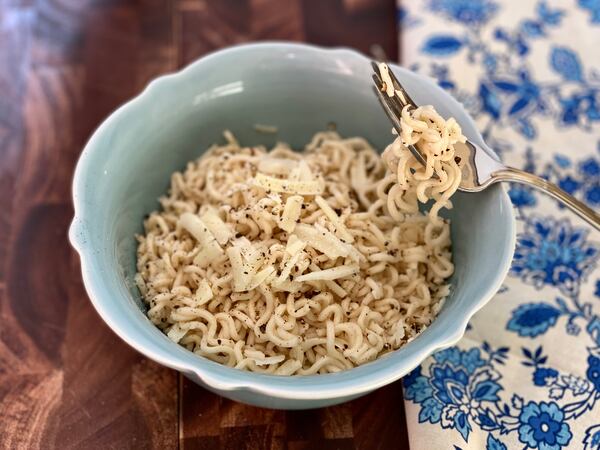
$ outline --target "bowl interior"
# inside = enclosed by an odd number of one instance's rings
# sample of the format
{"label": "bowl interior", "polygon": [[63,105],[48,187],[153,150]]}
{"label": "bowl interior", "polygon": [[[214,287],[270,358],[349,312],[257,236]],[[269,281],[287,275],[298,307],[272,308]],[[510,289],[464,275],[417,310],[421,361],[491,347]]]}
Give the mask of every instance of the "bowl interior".
{"label": "bowl interior", "polygon": [[[207,57],[178,74],[157,80],[138,98],[112,115],[95,134],[86,148],[78,167],[74,188],[77,216],[71,237],[82,255],[86,285],[96,308],[113,329],[134,347],[166,365],[188,372],[197,370],[214,388],[265,384],[301,395],[308,385],[316,395],[377,373],[379,386],[400,377],[415,366],[430,352],[459,338],[469,316],[492,296],[504,276],[513,251],[514,218],[506,193],[499,185],[478,194],[456,194],[454,209],[446,213],[451,220],[455,270],[452,292],[436,321],[420,336],[404,348],[374,362],[347,372],[323,376],[285,378],[251,374],[226,368],[199,357],[172,343],[146,319],[142,302],[134,283],[136,243],[133,236],[142,230],[143,215],[158,207],[157,198],[167,189],[171,172],[184,168],[187,161],[197,158],[213,143],[223,142],[222,131],[229,128],[243,144],[274,144],[278,139],[300,149],[315,132],[325,129],[328,123],[335,122],[341,135],[366,137],[380,151],[392,140],[391,127],[372,91],[368,60],[355,53],[344,50],[324,50],[301,46],[271,44],[236,48]],[[417,102],[434,104],[442,114],[455,116],[470,139],[482,142],[473,124],[459,105],[432,83],[407,71],[397,69],[398,74]],[[259,134],[252,128],[256,124],[276,125],[279,131],[276,135]]]}

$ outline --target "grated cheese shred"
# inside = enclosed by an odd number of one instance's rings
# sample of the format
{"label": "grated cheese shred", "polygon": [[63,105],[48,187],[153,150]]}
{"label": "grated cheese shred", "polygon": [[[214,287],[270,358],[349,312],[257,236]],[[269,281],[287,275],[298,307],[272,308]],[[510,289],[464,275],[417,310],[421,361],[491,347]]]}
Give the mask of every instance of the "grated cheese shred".
{"label": "grated cheese shred", "polygon": [[299,195],[295,195],[288,198],[285,205],[281,219],[280,224],[280,228],[289,233],[293,232],[294,229],[300,217],[303,201],[303,197]]}
{"label": "grated cheese shred", "polygon": [[180,226],[190,233],[200,244],[201,250],[195,258],[194,262],[201,267],[205,267],[218,260],[223,254],[223,250],[205,223],[197,215],[187,212],[181,215],[179,219]]}
{"label": "grated cheese shred", "polygon": [[324,183],[318,180],[304,181],[296,181],[288,179],[283,179],[277,178],[261,173],[257,173],[254,179],[254,184],[268,191],[291,194],[308,195],[317,195],[323,193],[324,189]]}

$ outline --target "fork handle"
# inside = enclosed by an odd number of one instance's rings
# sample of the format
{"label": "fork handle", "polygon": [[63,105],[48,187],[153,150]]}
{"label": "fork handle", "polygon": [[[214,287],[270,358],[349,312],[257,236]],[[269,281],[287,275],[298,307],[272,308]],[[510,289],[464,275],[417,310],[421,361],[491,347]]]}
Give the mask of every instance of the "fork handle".
{"label": "fork handle", "polygon": [[547,181],[540,177],[518,169],[507,167],[491,174],[493,182],[506,181],[511,182],[515,182],[531,186],[544,192],[557,200],[569,208],[581,218],[600,231],[600,215],[585,204],[563,190],[556,185]]}

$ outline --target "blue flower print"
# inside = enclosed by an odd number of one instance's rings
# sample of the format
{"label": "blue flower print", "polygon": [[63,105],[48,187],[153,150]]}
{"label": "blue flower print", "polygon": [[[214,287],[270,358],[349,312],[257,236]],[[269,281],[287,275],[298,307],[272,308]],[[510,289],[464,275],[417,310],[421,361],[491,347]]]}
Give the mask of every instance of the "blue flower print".
{"label": "blue flower print", "polygon": [[479,95],[481,103],[481,110],[487,113],[494,119],[499,119],[502,105],[499,95],[495,91],[491,89],[489,83],[481,82],[479,89]]}
{"label": "blue flower print", "polygon": [[571,81],[582,81],[582,68],[578,57],[576,53],[568,48],[560,47],[554,47],[551,52],[550,59],[552,68],[566,80]]}
{"label": "blue flower print", "polygon": [[444,428],[457,430],[466,442],[474,423],[483,429],[490,430],[499,428],[491,408],[500,400],[498,393],[502,389],[499,383],[500,375],[490,363],[497,360],[503,364],[504,353],[508,351],[508,347],[494,351],[488,346],[484,350],[489,356],[487,360],[482,358],[482,350],[476,347],[464,351],[454,346],[433,354],[434,363],[429,367],[428,375],[422,373],[421,367],[416,369],[403,379],[405,399],[420,404],[419,422],[439,423]]}
{"label": "blue flower print", "polygon": [[536,135],[536,131],[529,119],[533,111],[544,112],[548,109],[542,97],[540,86],[532,80],[529,72],[524,68],[514,74],[509,76],[499,76],[491,72],[489,78],[480,82],[478,94],[480,98],[481,105],[480,109],[488,114],[493,118],[499,120],[505,119],[507,123],[513,124],[518,132],[528,139],[533,139]]}
{"label": "blue flower print", "polygon": [[[559,166],[559,169],[553,164],[547,164],[542,174],[542,176],[555,183],[565,190],[573,195],[577,195],[581,196],[583,200],[591,206],[596,207],[600,206],[600,163],[597,157],[587,157],[578,164],[571,165],[569,158],[561,157],[570,163],[567,167]],[[572,170],[560,170],[570,168]]]}
{"label": "blue flower print", "polygon": [[580,185],[580,184],[577,180],[570,176],[566,176],[566,177],[562,179],[558,182],[560,188],[564,190],[568,193],[572,194],[577,190],[579,189]]}
{"label": "blue flower print", "polygon": [[410,386],[415,382],[417,378],[422,376],[421,370],[422,371],[421,365],[417,367],[409,373],[409,374],[402,378],[403,384],[405,388]]}
{"label": "blue flower print", "polygon": [[474,348],[463,352],[461,358],[461,362],[463,366],[467,371],[470,374],[474,373],[478,368],[484,366],[486,363],[481,357],[479,348]]}
{"label": "blue flower print", "polygon": [[600,165],[595,158],[589,158],[582,161],[579,165],[579,169],[583,175],[590,177],[598,177],[600,174]]}
{"label": "blue flower print", "polygon": [[435,12],[440,12],[450,19],[467,25],[480,26],[484,24],[491,18],[498,8],[495,2],[488,0],[430,0],[430,8]]}
{"label": "blue flower print", "polygon": [[596,90],[589,88],[580,92],[574,93],[567,97],[562,97],[558,99],[561,106],[560,117],[562,125],[578,125],[600,120],[600,112],[597,98],[596,97]]}
{"label": "blue flower print", "polygon": [[468,382],[468,375],[463,369],[453,369],[451,365],[446,364],[441,366],[435,366],[432,371],[433,376],[431,382],[434,388],[434,395],[442,404],[452,404],[455,398],[459,401],[463,399]]}
{"label": "blue flower print", "polygon": [[596,182],[585,188],[584,197],[586,202],[593,206],[600,205],[600,182]]}
{"label": "blue flower print", "polygon": [[588,364],[588,368],[586,372],[586,375],[589,381],[593,384],[596,391],[600,392],[600,358],[593,355],[589,355],[587,360]]}
{"label": "blue flower print", "polygon": [[[523,185],[506,186],[514,208],[519,230],[513,263],[499,298],[505,306],[474,318],[462,343],[434,354],[403,379],[405,401],[410,402],[420,423],[444,436],[438,446],[458,449],[481,448],[488,450],[565,450],[569,449],[600,450],[600,422],[597,418],[600,398],[600,239],[592,229],[552,200]],[[498,0],[424,0],[420,2],[404,2],[399,17],[407,29],[410,16],[420,22],[404,36],[416,43],[407,63],[413,69],[433,77],[442,88],[450,92],[476,120],[484,140],[498,153],[503,161],[550,181],[600,212],[600,65],[590,57],[590,49],[579,46],[572,30],[600,33],[600,0],[541,0],[510,6]],[[573,147],[577,134],[589,145]],[[566,354],[570,364],[562,364]]]}
{"label": "blue flower print", "polygon": [[584,450],[600,450],[600,424],[592,426],[586,430],[586,433],[583,442],[585,445]]}
{"label": "blue flower print", "polygon": [[567,157],[563,155],[557,154],[554,156],[554,160],[558,167],[562,168],[563,169],[569,168],[571,165],[571,160]]}
{"label": "blue flower print", "polygon": [[461,356],[462,352],[459,348],[455,347],[449,347],[449,348],[442,350],[438,352],[433,355],[434,358],[437,363],[442,364],[448,362],[455,366],[459,366],[461,362]]}
{"label": "blue flower print", "polygon": [[473,348],[467,351],[462,351],[455,347],[451,347],[449,348],[438,352],[433,355],[436,362],[440,364],[448,362],[455,367],[462,366],[468,374],[474,373],[477,368],[485,365],[485,361],[481,357],[480,348]]}
{"label": "blue flower print", "polygon": [[531,401],[523,407],[519,416],[519,439],[522,443],[526,444],[526,448],[537,448],[545,450],[559,450],[570,442],[572,435],[569,425],[564,420],[564,411],[554,402],[544,402],[536,403]]}
{"label": "blue flower print", "polygon": [[591,13],[591,19],[592,23],[600,23],[600,0],[578,0],[578,5],[583,9],[588,9]]}
{"label": "blue flower print", "polygon": [[533,378],[534,384],[537,386],[545,386],[551,384],[553,380],[557,378],[559,372],[554,369],[550,368],[539,367],[534,371]]}
{"label": "blue flower print", "polygon": [[448,56],[453,54],[460,50],[463,45],[462,41],[454,36],[445,34],[441,35],[434,35],[428,38],[421,50],[422,52],[437,56]]}
{"label": "blue flower print", "polygon": [[419,403],[432,396],[432,389],[427,380],[427,378],[421,375],[421,366],[414,370],[405,377],[403,379],[403,383],[405,390],[405,398]]}
{"label": "blue flower print", "polygon": [[565,327],[565,329],[566,333],[573,336],[577,336],[580,333],[581,329],[578,325],[572,322],[568,322]]}
{"label": "blue flower print", "polygon": [[[514,27],[495,26],[493,30],[493,44],[481,30],[496,14],[502,3],[492,0],[427,0],[431,11],[463,27],[464,33],[440,28],[435,34],[426,35],[420,52],[438,61],[440,56],[451,60],[460,54],[465,55],[468,63],[485,70],[478,80],[477,91],[469,92],[459,90],[451,73],[443,82],[453,85],[453,94],[457,97],[477,96],[478,104],[468,110],[475,116],[489,114],[493,119],[483,133],[486,139],[489,132],[496,139],[494,130],[509,127],[531,141],[539,134],[533,118],[540,116],[552,117],[561,126],[576,126],[589,131],[593,121],[600,121],[600,91],[597,86],[599,78],[594,69],[587,70],[580,52],[565,46],[549,46],[547,54],[547,65],[556,75],[554,80],[541,82],[535,75],[537,71],[529,62],[529,54],[537,41],[550,38],[553,29],[560,27],[563,17],[569,14],[569,10],[556,8],[544,0],[538,1],[532,14],[515,21]],[[600,18],[600,0],[579,0],[582,7],[595,11]]]}
{"label": "blue flower print", "polygon": [[531,217],[525,223],[525,231],[519,236],[511,270],[511,274],[519,277],[526,282],[530,283],[539,288],[546,284],[557,286],[565,295],[576,296],[579,291],[579,284],[597,263],[598,249],[596,245],[586,241],[588,229],[572,227],[567,220],[557,220],[550,217]]}
{"label": "blue flower print", "polygon": [[489,434],[486,443],[486,450],[507,450],[507,447],[501,441],[497,439],[491,434]]}
{"label": "blue flower print", "polygon": [[433,396],[443,406],[441,416],[441,423],[443,428],[456,428],[466,442],[472,428],[471,420],[483,426],[493,426],[494,422],[482,408],[482,402],[495,402],[499,400],[497,393],[501,390],[501,386],[495,381],[500,377],[498,373],[490,367],[479,367],[470,377],[463,368],[455,368],[450,364],[440,365],[436,363],[431,368],[432,377],[430,382],[433,387]]}
{"label": "blue flower print", "polygon": [[557,319],[562,312],[550,304],[542,303],[529,303],[518,306],[512,313],[512,316],[507,325],[507,330],[516,332],[523,337],[535,337],[546,332],[552,326],[556,324]]}
{"label": "blue flower print", "polygon": [[540,1],[537,6],[536,10],[539,20],[543,23],[551,25],[559,25],[565,13],[563,10],[556,9],[552,9],[548,6],[546,1]]}
{"label": "blue flower print", "polygon": [[514,206],[518,208],[536,206],[536,199],[532,189],[525,186],[517,184],[513,184],[510,188],[508,193],[512,202]]}

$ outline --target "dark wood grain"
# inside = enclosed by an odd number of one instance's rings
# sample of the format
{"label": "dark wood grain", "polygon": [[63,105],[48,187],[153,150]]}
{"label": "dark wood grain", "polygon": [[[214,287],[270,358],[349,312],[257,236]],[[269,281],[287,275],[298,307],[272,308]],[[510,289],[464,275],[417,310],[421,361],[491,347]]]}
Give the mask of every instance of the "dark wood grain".
{"label": "dark wood grain", "polygon": [[399,382],[353,402],[321,410],[288,412],[255,408],[223,399],[193,384],[175,372],[147,360],[120,341],[99,318],[88,299],[82,285],[78,258],[68,245],[66,235],[72,212],[70,185],[76,160],[89,135],[114,108],[140,91],[152,78],[179,68],[202,55],[228,45],[256,40],[295,40],[330,46],[351,46],[366,52],[376,43],[389,55],[397,54],[394,0],[0,0],[0,448],[165,449],[383,449],[408,447]]}

